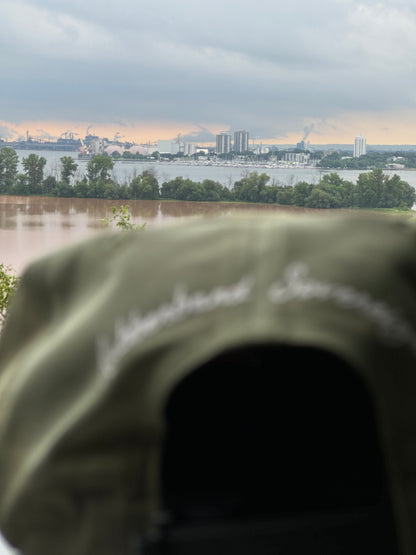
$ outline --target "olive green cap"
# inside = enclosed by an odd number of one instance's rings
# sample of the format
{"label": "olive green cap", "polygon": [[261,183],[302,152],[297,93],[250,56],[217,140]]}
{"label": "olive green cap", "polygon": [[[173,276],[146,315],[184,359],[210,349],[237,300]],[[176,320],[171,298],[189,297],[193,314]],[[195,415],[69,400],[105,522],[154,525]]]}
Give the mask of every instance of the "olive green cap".
{"label": "olive green cap", "polygon": [[0,529],[7,539],[27,555],[114,554],[132,527],[146,533],[160,504],[160,458],[164,429],[164,408],[173,389],[194,369],[230,348],[265,343],[317,347],[344,359],[366,383],[373,398],[387,462],[403,554],[416,554],[416,227],[404,218],[363,216],[266,216],[257,214],[253,217],[211,219],[148,230],[143,233],[107,234],[63,250],[31,265],[24,273],[0,342]]}

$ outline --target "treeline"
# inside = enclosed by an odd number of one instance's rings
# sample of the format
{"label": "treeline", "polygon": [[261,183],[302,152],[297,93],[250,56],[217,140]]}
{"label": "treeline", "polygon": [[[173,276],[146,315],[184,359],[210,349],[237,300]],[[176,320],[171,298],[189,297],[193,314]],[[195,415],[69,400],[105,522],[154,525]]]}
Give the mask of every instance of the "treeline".
{"label": "treeline", "polygon": [[341,178],[339,174],[333,173],[324,175],[317,184],[311,184],[304,181],[299,182],[293,186],[268,185],[269,176],[255,172],[236,182],[231,192],[235,200],[246,202],[254,202],[275,203],[285,205],[292,205],[301,207],[330,209],[341,208],[395,208],[408,209],[412,207],[416,200],[415,189],[397,175],[390,177],[378,169],[360,174],[356,183]]}
{"label": "treeline", "polygon": [[[365,170],[369,168],[384,168],[389,167],[389,164],[399,164],[406,168],[416,168],[416,152],[380,152],[374,151],[358,157],[352,157],[350,153],[336,151],[325,155],[322,151],[320,160],[317,164],[317,167],[329,169],[340,169]],[[319,153],[315,153],[316,157],[319,157]]]}
{"label": "treeline", "polygon": [[65,197],[94,198],[129,200],[150,200],[163,199],[189,201],[227,201],[278,204],[314,208],[395,208],[408,209],[412,207],[416,199],[415,189],[397,175],[387,176],[379,169],[360,174],[356,183],[345,180],[335,173],[324,175],[316,185],[302,181],[292,186],[270,183],[270,177],[264,173],[253,172],[235,182],[231,188],[226,187],[215,181],[209,179],[199,182],[180,177],[159,184],[158,180],[152,171],[146,170],[126,183],[119,184],[112,175],[114,162],[110,157],[102,155],[96,156],[88,162],[86,175],[78,181],[74,177],[78,166],[72,157],[66,155],[60,159],[60,178],[51,175],[44,177],[45,159],[35,154],[31,154],[22,161],[24,173],[18,174],[18,157],[14,149],[4,148],[0,150],[0,194],[19,195],[39,195]]}

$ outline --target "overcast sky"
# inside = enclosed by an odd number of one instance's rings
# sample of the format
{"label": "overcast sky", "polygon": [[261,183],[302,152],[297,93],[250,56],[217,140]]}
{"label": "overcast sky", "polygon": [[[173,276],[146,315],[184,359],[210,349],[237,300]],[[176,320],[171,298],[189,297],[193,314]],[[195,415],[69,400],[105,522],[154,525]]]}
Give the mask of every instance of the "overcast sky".
{"label": "overcast sky", "polygon": [[206,2],[185,0],[119,0],[107,3],[97,0],[1,0],[0,25],[1,86],[0,91],[0,137],[13,138],[27,129],[32,135],[57,136],[67,130],[84,136],[87,128],[98,134],[106,133],[140,141],[174,137],[179,133],[199,141],[208,140],[217,132],[246,128],[252,137],[265,142],[293,143],[306,136],[313,143],[352,143],[356,134],[363,133],[370,144],[416,144],[416,3],[412,0],[322,0],[318,1],[210,0]]}

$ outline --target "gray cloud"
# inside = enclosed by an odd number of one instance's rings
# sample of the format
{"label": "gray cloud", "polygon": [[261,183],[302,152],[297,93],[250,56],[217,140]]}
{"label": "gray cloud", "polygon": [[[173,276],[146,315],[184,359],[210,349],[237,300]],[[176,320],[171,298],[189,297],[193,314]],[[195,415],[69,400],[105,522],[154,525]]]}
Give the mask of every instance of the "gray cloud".
{"label": "gray cloud", "polygon": [[181,136],[183,141],[196,142],[204,143],[205,142],[210,142],[215,141],[215,134],[208,129],[197,124],[198,130]]}
{"label": "gray cloud", "polygon": [[16,132],[8,127],[3,125],[0,125],[0,138],[5,139],[14,139],[16,136]]}
{"label": "gray cloud", "polygon": [[54,0],[3,0],[0,28],[0,62],[4,68],[0,96],[3,121],[50,120],[88,121],[103,123],[130,121],[199,123],[200,129],[190,135],[197,138],[210,135],[206,128],[219,124],[225,128],[247,127],[257,136],[282,137],[291,132],[319,134],[327,121],[344,112],[392,112],[397,109],[415,109],[415,88],[416,10],[409,0],[324,0],[320,2],[274,3],[258,0],[255,5],[234,0],[212,0],[209,4],[156,0],[144,4],[129,0],[119,0],[117,7],[94,0],[87,2],[76,0],[58,3]]}
{"label": "gray cloud", "polygon": [[36,129],[36,134],[40,137],[44,139],[51,139],[51,140],[56,138],[47,131],[43,129]]}

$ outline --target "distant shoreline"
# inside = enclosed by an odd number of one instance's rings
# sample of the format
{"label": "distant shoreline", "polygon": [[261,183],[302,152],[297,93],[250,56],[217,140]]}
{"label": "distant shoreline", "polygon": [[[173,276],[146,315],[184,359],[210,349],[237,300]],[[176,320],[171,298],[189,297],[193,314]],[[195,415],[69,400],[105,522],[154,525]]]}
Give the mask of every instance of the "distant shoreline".
{"label": "distant shoreline", "polygon": [[[46,150],[67,152],[70,151],[77,152],[81,145],[77,143],[64,145],[52,142],[42,142],[30,141],[14,142],[0,141],[0,148],[7,147],[19,150]],[[374,152],[403,151],[416,151],[416,144],[401,144],[393,145],[387,144],[371,145],[367,144],[367,151]],[[310,144],[311,150],[328,150],[333,149],[338,150],[353,151],[353,144],[333,143],[326,143],[324,144]],[[265,143],[261,146],[276,148],[279,150],[295,149],[297,144],[279,144],[273,143],[267,144]]]}

